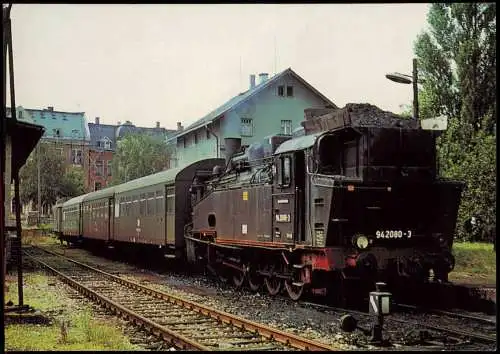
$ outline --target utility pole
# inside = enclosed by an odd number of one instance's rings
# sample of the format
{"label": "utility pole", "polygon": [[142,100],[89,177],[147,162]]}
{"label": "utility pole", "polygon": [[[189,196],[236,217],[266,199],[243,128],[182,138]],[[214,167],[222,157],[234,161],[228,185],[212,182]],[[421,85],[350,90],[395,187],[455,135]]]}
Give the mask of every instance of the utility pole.
{"label": "utility pole", "polygon": [[412,75],[413,93],[413,118],[418,121],[419,119],[419,114],[418,93],[418,77],[417,64],[417,60],[415,57],[413,60],[413,71]]}
{"label": "utility pole", "polygon": [[38,144],[37,149],[37,194],[38,204],[37,211],[38,209],[37,225],[40,225],[41,217],[41,184],[40,163],[40,159],[41,161],[40,154],[40,144]]}

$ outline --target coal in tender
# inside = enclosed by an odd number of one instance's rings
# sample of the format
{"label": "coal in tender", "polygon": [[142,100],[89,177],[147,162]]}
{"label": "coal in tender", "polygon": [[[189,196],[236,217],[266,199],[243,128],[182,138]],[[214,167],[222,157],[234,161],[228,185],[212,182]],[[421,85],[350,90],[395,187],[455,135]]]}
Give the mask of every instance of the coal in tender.
{"label": "coal in tender", "polygon": [[384,111],[373,105],[366,103],[348,103],[342,108],[333,108],[328,110],[327,114],[325,109],[305,112],[306,120],[301,123],[304,127],[307,134],[347,127],[365,127],[388,128],[394,128],[419,129],[419,122],[413,119],[404,117],[388,111]]}

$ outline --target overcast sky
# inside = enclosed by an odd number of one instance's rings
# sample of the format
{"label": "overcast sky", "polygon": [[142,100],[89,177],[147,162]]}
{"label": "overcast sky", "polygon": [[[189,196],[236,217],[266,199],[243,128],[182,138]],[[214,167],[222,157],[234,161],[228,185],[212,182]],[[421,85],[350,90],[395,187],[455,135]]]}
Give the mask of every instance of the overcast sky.
{"label": "overcast sky", "polygon": [[103,123],[114,124],[128,120],[139,126],[153,126],[157,120],[166,128],[175,128],[177,120],[187,126],[248,87],[250,74],[267,72],[271,75],[290,67],[340,107],[351,102],[368,102],[386,110],[401,112],[400,104],[410,104],[412,99],[411,85],[396,84],[384,78],[386,73],[396,71],[410,74],[414,39],[426,26],[427,4],[311,4],[202,5],[196,4],[114,5],[14,4],[12,9],[16,104],[28,108],[42,108],[53,105],[55,110],[84,111],[90,122],[98,115]]}

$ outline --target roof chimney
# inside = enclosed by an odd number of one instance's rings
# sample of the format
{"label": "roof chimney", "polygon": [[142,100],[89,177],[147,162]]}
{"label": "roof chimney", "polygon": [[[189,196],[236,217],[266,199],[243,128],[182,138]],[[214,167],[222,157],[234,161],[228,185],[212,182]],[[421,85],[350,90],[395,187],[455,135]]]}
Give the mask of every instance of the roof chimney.
{"label": "roof chimney", "polygon": [[156,123],[156,128],[160,128],[160,123],[158,120]]}
{"label": "roof chimney", "polygon": [[253,89],[256,85],[256,76],[253,74],[251,74],[250,77],[250,89]]}
{"label": "roof chimney", "polygon": [[100,124],[100,117],[95,117],[95,124],[98,125]]}
{"label": "roof chimney", "polygon": [[184,128],[181,123],[182,122],[177,122],[177,129],[178,131],[182,131]]}
{"label": "roof chimney", "polygon": [[54,111],[54,107],[52,106],[48,106],[47,110],[50,111]]}
{"label": "roof chimney", "polygon": [[268,73],[260,73],[259,76],[259,81],[260,79],[259,84],[265,83],[263,82],[267,81],[268,77]]}

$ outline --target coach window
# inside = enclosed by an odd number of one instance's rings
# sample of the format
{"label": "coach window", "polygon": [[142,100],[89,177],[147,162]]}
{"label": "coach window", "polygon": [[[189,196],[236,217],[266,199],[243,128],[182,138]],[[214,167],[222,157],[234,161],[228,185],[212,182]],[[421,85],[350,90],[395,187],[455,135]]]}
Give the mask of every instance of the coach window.
{"label": "coach window", "polygon": [[125,208],[124,212],[125,210],[125,216],[130,216],[131,199],[130,197],[125,197],[124,200]]}
{"label": "coach window", "polygon": [[167,190],[167,213],[174,213],[175,209],[175,197],[174,188],[172,187],[168,187]]}
{"label": "coach window", "polygon": [[134,199],[133,201],[132,212],[134,216],[139,216],[140,214],[140,195],[136,195],[133,197]]}
{"label": "coach window", "polygon": [[147,195],[147,215],[152,216],[153,214],[154,216],[156,212],[155,209],[155,193],[153,192],[149,192]]}
{"label": "coach window", "polygon": [[163,213],[164,209],[163,204],[164,206],[164,199],[163,194],[161,190],[157,190],[159,191],[156,191],[156,199],[155,197],[156,203],[156,210],[157,214],[159,214]]}

